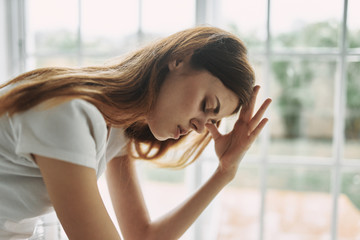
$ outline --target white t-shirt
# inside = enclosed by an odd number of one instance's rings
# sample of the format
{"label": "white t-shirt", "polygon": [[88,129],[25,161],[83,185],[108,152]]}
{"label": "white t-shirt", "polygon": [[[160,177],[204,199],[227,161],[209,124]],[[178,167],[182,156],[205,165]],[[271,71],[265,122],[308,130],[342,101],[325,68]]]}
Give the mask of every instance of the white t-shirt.
{"label": "white t-shirt", "polygon": [[33,233],[38,217],[53,210],[48,194],[38,167],[32,159],[31,154],[35,154],[65,161],[95,169],[98,178],[104,172],[107,162],[116,156],[126,155],[125,146],[128,142],[121,129],[111,128],[109,135],[104,118],[97,108],[89,102],[79,99],[74,99],[50,108],[45,108],[43,103],[27,111],[13,115],[10,119],[7,114],[0,117],[0,239],[18,239],[30,237]]}

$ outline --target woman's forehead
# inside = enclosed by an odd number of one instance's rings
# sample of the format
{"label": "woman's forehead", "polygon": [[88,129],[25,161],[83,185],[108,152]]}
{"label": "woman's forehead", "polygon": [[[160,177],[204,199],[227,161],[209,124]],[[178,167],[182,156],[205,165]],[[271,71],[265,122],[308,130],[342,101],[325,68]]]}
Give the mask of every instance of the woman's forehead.
{"label": "woman's forehead", "polygon": [[234,114],[238,109],[239,103],[239,99],[237,95],[231,90],[226,87],[222,82],[221,80],[216,77],[213,76],[213,78],[211,82],[211,86],[209,86],[209,90],[210,94],[212,94],[220,106],[219,112],[219,116],[221,116],[221,118],[230,116]]}

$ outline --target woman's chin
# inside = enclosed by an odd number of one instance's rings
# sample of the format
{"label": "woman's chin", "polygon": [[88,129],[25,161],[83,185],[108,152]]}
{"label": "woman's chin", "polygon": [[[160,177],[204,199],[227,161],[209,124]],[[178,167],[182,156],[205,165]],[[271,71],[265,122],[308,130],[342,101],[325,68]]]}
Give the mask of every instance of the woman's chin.
{"label": "woman's chin", "polygon": [[176,139],[172,136],[168,136],[170,135],[163,132],[156,131],[156,129],[154,129],[152,130],[150,125],[149,128],[152,134],[155,138],[156,139],[159,141],[165,141],[169,139]]}
{"label": "woman's chin", "polygon": [[153,136],[159,141],[165,141],[171,137],[165,136],[164,136],[156,134],[153,133]]}

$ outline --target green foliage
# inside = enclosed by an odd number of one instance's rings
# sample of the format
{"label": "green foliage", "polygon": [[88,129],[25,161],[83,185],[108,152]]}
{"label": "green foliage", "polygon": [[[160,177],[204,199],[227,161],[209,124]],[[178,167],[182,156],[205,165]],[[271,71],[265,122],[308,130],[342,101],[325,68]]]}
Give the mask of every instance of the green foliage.
{"label": "green foliage", "polygon": [[[291,138],[299,137],[300,133],[299,129],[302,117],[301,112],[304,106],[304,101],[309,100],[309,94],[307,94],[306,87],[311,83],[313,76],[313,72],[310,65],[307,61],[303,61],[298,67],[292,66],[286,62],[276,62],[272,64],[272,69],[276,79],[282,87],[282,92],[277,102],[282,116],[287,135],[284,137]],[[279,35],[273,41],[278,45],[289,48],[296,47],[324,47],[333,48],[338,46],[340,27],[335,21],[326,21],[307,25],[297,30]],[[347,101],[348,117],[346,121],[346,137],[352,139],[360,138],[360,97],[359,64],[350,64],[348,68],[347,81]],[[360,30],[358,31],[353,31],[348,39],[350,47],[360,46]],[[331,65],[330,64],[327,72],[332,73]]]}
{"label": "green foliage", "polygon": [[348,173],[343,174],[342,178],[342,182],[341,187],[343,193],[347,195],[355,206],[359,209],[360,209],[360,193],[359,195],[360,189],[360,173],[352,172]]}
{"label": "green foliage", "polygon": [[326,169],[310,169],[299,167],[294,168],[270,168],[268,175],[268,184],[270,188],[282,189],[283,190],[314,192],[330,192],[330,171]]}
{"label": "green foliage", "polygon": [[345,135],[348,140],[352,139],[356,140],[360,139],[360,76],[360,62],[353,63],[349,63],[347,71],[347,86],[346,90],[347,96],[347,100],[346,104],[347,108],[347,112],[345,128]]}
{"label": "green foliage", "polygon": [[36,35],[36,50],[40,52],[42,51],[53,52],[59,52],[63,53],[76,52],[78,47],[77,40],[77,34],[68,30],[59,30],[41,32]]}
{"label": "green foliage", "polygon": [[309,87],[314,75],[309,62],[307,61],[294,62],[282,61],[277,61],[272,63],[272,69],[275,76],[274,76],[281,86],[281,92],[279,98],[275,100],[282,116],[284,127],[285,125],[286,138],[296,138],[300,136],[300,129],[302,113],[306,106],[310,106],[312,100],[309,93]]}
{"label": "green foliage", "polygon": [[274,42],[283,47],[322,47],[320,48],[329,47],[337,47],[338,45],[340,29],[339,24],[335,21],[325,21],[327,22],[322,22],[306,25],[304,27],[291,32],[288,32],[281,34],[274,39]]}
{"label": "green foliage", "polygon": [[360,108],[360,62],[355,62],[357,63],[350,63],[348,64],[347,75],[347,107],[352,110],[359,110]]}
{"label": "green foliage", "polygon": [[232,23],[231,22],[228,26],[229,31],[235,34],[241,38],[241,39],[249,49],[253,49],[262,48],[264,47],[264,41],[258,38],[258,34],[254,31],[255,32],[248,33],[246,34],[241,31],[236,24]]}
{"label": "green foliage", "polygon": [[[282,88],[280,95],[278,99],[274,99],[282,117],[287,134],[285,137],[290,138],[294,138],[299,137],[299,131],[302,115],[302,111],[314,101],[309,93],[309,87],[314,78],[314,69],[318,66],[313,66],[307,61],[294,62],[286,61],[274,61],[271,66],[272,71],[275,79]],[[273,47],[293,48],[339,48],[339,43],[341,30],[340,23],[331,20],[307,25],[289,32],[281,34],[272,39]],[[269,176],[268,180],[269,186],[274,188],[295,191],[305,191],[330,192],[330,171],[304,171],[300,168],[286,170],[282,169],[269,169]],[[345,130],[347,139],[359,140],[360,136],[360,63],[348,63],[347,74],[346,103],[347,109],[347,114]],[[342,185],[342,192],[347,195],[357,208],[360,209],[360,196],[359,192],[360,178],[359,173],[343,174]],[[253,35],[249,35],[244,37],[234,24],[231,28],[233,32],[238,34],[245,42],[250,49],[256,47],[263,43]],[[353,48],[360,47],[360,29],[356,30],[352,30],[348,35],[348,47]],[[334,64],[327,64],[325,71],[327,76],[331,76],[334,72],[335,67]]]}
{"label": "green foliage", "polygon": [[[330,184],[331,182],[331,175],[329,169],[311,169],[299,167],[293,168],[283,168],[270,168],[268,175],[268,184],[270,188],[293,191],[306,192],[320,192],[331,193],[331,188]],[[341,188],[343,193],[348,196],[352,203],[360,210],[360,196],[359,192],[360,184],[360,173],[354,172],[350,172],[348,173],[344,173],[342,176]]]}
{"label": "green foliage", "polygon": [[349,48],[360,48],[360,29],[356,30],[354,30],[347,33],[349,33],[348,36],[348,44]]}

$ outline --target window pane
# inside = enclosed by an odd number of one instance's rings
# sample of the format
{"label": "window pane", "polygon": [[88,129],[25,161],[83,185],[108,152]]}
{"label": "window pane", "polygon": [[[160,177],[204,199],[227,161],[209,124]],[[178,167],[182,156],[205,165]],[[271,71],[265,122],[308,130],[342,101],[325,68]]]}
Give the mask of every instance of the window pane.
{"label": "window pane", "polygon": [[223,190],[223,191],[220,195],[220,199],[219,203],[221,209],[219,218],[220,220],[217,239],[236,240],[241,236],[241,239],[254,240],[259,239],[259,222],[261,199],[259,188],[260,187],[259,176],[259,166],[255,165],[241,164],[237,175],[233,182]]}
{"label": "window pane", "polygon": [[251,1],[245,0],[224,0],[219,2],[220,5],[219,9],[220,9],[219,15],[221,20],[219,23],[220,27],[226,29],[235,34],[239,36],[245,43],[248,48],[255,49],[264,49],[265,47],[266,36],[267,6],[267,0],[255,0]]}
{"label": "window pane", "polygon": [[348,3],[348,28],[349,32],[348,39],[349,47],[352,48],[360,48],[360,19],[358,16],[359,11],[360,7],[360,1],[356,0],[349,0]]}
{"label": "window pane", "polygon": [[330,172],[328,169],[313,167],[297,167],[293,168],[289,167],[273,167],[269,168],[267,183],[269,188],[267,192],[266,201],[265,227],[264,240],[283,239],[289,240],[308,239],[330,239],[330,232],[332,212],[332,197],[330,193]]}
{"label": "window pane", "polygon": [[[96,54],[84,56],[82,59],[82,65],[84,66],[101,65],[102,65],[111,61],[119,56],[119,54],[115,53],[112,54],[112,55],[109,53],[105,54]],[[117,56],[114,56],[115,55]]]}
{"label": "window pane", "polygon": [[[149,211],[152,217],[156,218],[160,216],[168,211],[174,207],[183,199],[188,195],[187,190],[185,182],[185,170],[175,170],[158,168],[151,164],[144,161],[138,161],[137,166],[143,187],[144,195],[149,205]],[[166,197],[164,197],[163,193],[166,193]]]}
{"label": "window pane", "polygon": [[172,1],[164,0],[142,0],[142,14],[142,22],[143,30],[145,34],[167,35],[193,26],[195,25],[195,1],[193,0]]}
{"label": "window pane", "polygon": [[360,196],[359,192],[360,186],[360,169],[354,171],[354,169],[345,169],[342,175],[341,194],[338,199],[339,208],[338,215],[338,240],[357,239],[360,237]]}
{"label": "window pane", "polygon": [[26,21],[27,31],[27,48],[28,54],[60,54],[73,53],[77,51],[77,38],[78,16],[78,6],[77,1],[69,0],[54,1],[42,0],[30,0],[26,2],[28,8],[27,9],[28,17]]}
{"label": "window pane", "polygon": [[137,31],[139,23],[139,10],[138,1],[115,0],[105,0],[101,1],[91,0],[82,1],[82,35],[84,55],[97,53],[98,54],[102,54],[106,53],[113,56],[118,55],[126,51],[135,47],[139,42],[137,34]]}
{"label": "window pane", "polygon": [[272,70],[271,95],[273,102],[270,109],[271,113],[270,119],[271,145],[269,150],[271,154],[286,155],[295,155],[321,157],[330,157],[332,152],[331,148],[333,131],[333,99],[336,63],[335,61],[330,61],[311,59],[311,61],[306,59],[295,59],[290,61],[284,60],[272,62],[271,66]]}
{"label": "window pane", "polygon": [[342,0],[319,0],[315,1],[311,0],[294,0],[290,1],[286,0],[273,0],[271,3],[271,13],[270,18],[272,40],[275,48],[329,48],[333,48],[339,46],[340,27],[342,12]]}
{"label": "window pane", "polygon": [[53,66],[60,67],[72,67],[77,66],[78,60],[77,56],[73,55],[65,56],[58,55],[60,56],[40,57],[30,57],[27,62],[28,69],[32,69],[44,67],[55,67]]}
{"label": "window pane", "polygon": [[346,109],[345,132],[345,150],[344,152],[345,158],[360,159],[360,105],[360,62],[349,62],[347,65],[347,80],[346,103]]}

